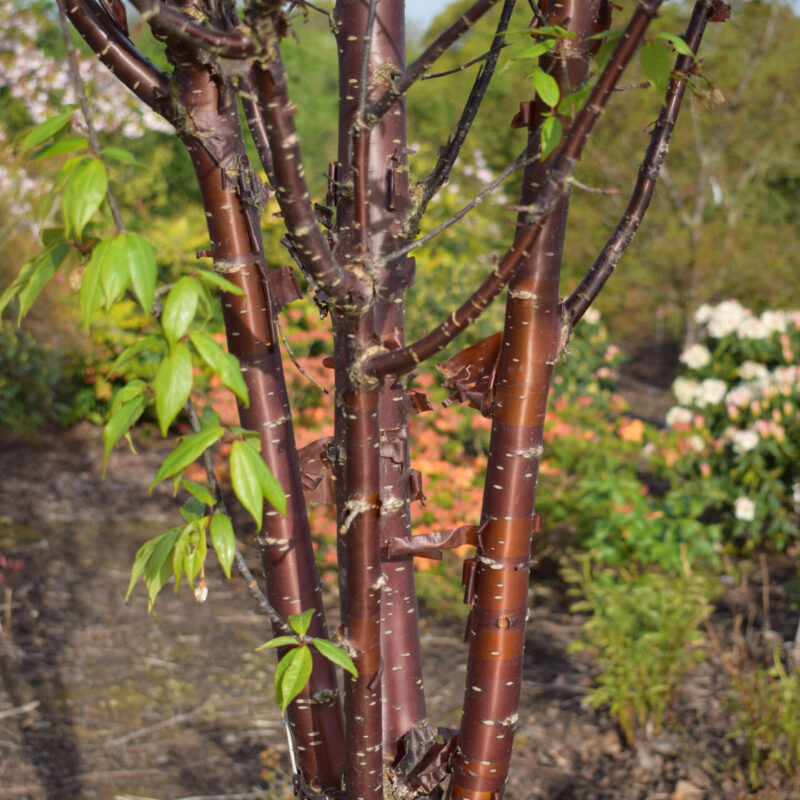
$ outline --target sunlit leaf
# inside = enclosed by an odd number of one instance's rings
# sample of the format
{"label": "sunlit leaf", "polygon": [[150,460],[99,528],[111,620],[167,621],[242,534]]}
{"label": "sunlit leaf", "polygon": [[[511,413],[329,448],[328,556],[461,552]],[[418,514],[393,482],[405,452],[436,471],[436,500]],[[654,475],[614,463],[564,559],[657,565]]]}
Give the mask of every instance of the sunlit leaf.
{"label": "sunlit leaf", "polygon": [[62,207],[66,228],[73,233],[76,237],[80,238],[86,224],[99,208],[105,197],[108,184],[108,176],[105,166],[99,158],[88,158],[78,165],[69,177],[65,186],[62,198]]}
{"label": "sunlit leaf", "polygon": [[84,329],[88,330],[92,319],[102,302],[102,276],[104,263],[112,254],[113,237],[100,241],[93,249],[90,258],[81,275],[80,297],[81,319]]}
{"label": "sunlit leaf", "polygon": [[187,346],[181,342],[177,342],[160,364],[153,383],[153,389],[156,401],[156,409],[160,428],[162,435],[166,436],[169,427],[188,399],[190,395],[193,383],[192,364],[191,354]]}
{"label": "sunlit leaf", "polygon": [[103,430],[104,444],[103,476],[105,477],[109,456],[114,446],[121,437],[126,434],[141,416],[147,404],[147,399],[142,393],[121,405],[113,412]]}
{"label": "sunlit leaf", "polygon": [[231,578],[231,569],[236,551],[236,539],[230,518],[226,514],[218,513],[212,516],[210,524],[210,533],[212,544],[225,574],[227,578]]}
{"label": "sunlit leaf", "polygon": [[328,640],[319,638],[313,638],[312,643],[323,656],[332,662],[340,666],[350,673],[355,677],[358,677],[358,672],[351,658],[345,651]]}
{"label": "sunlit leaf", "polygon": [[109,369],[109,375],[115,375],[126,364],[141,353],[150,350],[158,352],[163,348],[165,341],[161,335],[151,334],[139,340],[121,352]]}
{"label": "sunlit leaf", "polygon": [[128,588],[125,597],[125,603],[128,600],[135,585],[143,574],[151,554],[157,543],[158,537],[154,537],[143,544],[137,551],[132,569]]}
{"label": "sunlit leaf", "polygon": [[671,60],[669,52],[661,42],[654,40],[642,46],[640,55],[642,67],[645,74],[658,94],[662,97],[666,94],[667,86],[671,71]]}
{"label": "sunlit leaf", "polygon": [[101,157],[108,158],[124,163],[136,166],[143,169],[146,168],[144,164],[136,159],[134,155],[129,151],[121,147],[115,146],[107,146],[101,149]]}
{"label": "sunlit leaf", "polygon": [[88,142],[84,136],[73,136],[59,140],[48,146],[41,149],[33,155],[33,159],[42,159],[73,152],[84,151],[88,149]]}
{"label": "sunlit leaf", "polygon": [[196,272],[198,279],[210,286],[235,295],[244,296],[244,291],[226,278],[214,272],[202,269],[198,269]]}
{"label": "sunlit leaf", "polygon": [[561,124],[558,118],[552,116],[545,119],[541,131],[541,156],[542,160],[546,159],[559,145],[563,133]]}
{"label": "sunlit leaf", "polygon": [[224,428],[216,426],[184,437],[174,451],[168,455],[158,470],[149,488],[150,493],[157,483],[181,472],[201,456],[203,452],[217,442],[225,432]]}
{"label": "sunlit leaf", "polygon": [[677,35],[670,33],[663,32],[656,34],[656,38],[660,38],[669,42],[677,53],[694,58],[694,53],[684,39]]}
{"label": "sunlit leaf", "polygon": [[301,636],[305,636],[309,627],[314,613],[314,609],[308,609],[298,614],[288,616],[289,625],[293,630]]}
{"label": "sunlit leaf", "polygon": [[194,318],[197,309],[198,299],[198,286],[195,279],[186,276],[178,280],[170,291],[164,304],[161,321],[167,339],[171,345],[183,336]]}
{"label": "sunlit leaf", "polygon": [[128,260],[126,256],[125,234],[120,234],[113,237],[102,264],[101,269],[101,278],[106,310],[110,310],[111,306],[122,296],[130,281],[130,272]]}
{"label": "sunlit leaf", "polygon": [[151,313],[153,307],[157,277],[157,267],[154,249],[148,241],[136,234],[127,233],[122,235],[120,243],[120,255],[126,260],[134,293],[146,314]]}
{"label": "sunlit leaf", "polygon": [[545,104],[552,107],[557,106],[560,95],[560,91],[556,80],[542,69],[537,67],[533,70],[532,78],[533,84],[537,94]]}
{"label": "sunlit leaf", "polygon": [[70,108],[62,112],[41,123],[28,132],[22,141],[21,148],[21,152],[24,153],[46,141],[64,128],[69,122],[72,116],[74,109]]}
{"label": "sunlit leaf", "polygon": [[248,390],[237,358],[233,355],[224,351],[216,341],[205,333],[196,332],[189,335],[190,339],[200,355],[217,375],[225,386],[233,391],[236,396],[242,401],[245,407],[249,407],[249,401]]}
{"label": "sunlit leaf", "polygon": [[262,526],[263,504],[263,492],[256,473],[257,468],[255,462],[257,454],[243,442],[236,440],[232,446],[230,456],[230,469],[232,486],[237,497],[256,522],[257,530],[260,531]]}
{"label": "sunlit leaf", "polygon": [[187,479],[183,479],[181,484],[188,492],[206,506],[212,507],[217,503],[217,499],[208,487],[202,484]]}
{"label": "sunlit leaf", "polygon": [[274,683],[276,696],[282,713],[285,713],[289,704],[303,689],[307,684],[310,678],[312,669],[312,659],[310,651],[306,645],[291,650],[281,659],[275,673]]}
{"label": "sunlit leaf", "polygon": [[294,636],[284,635],[272,639],[255,648],[255,651],[261,651],[270,648],[276,648],[288,646],[294,646],[298,644],[298,640]]}

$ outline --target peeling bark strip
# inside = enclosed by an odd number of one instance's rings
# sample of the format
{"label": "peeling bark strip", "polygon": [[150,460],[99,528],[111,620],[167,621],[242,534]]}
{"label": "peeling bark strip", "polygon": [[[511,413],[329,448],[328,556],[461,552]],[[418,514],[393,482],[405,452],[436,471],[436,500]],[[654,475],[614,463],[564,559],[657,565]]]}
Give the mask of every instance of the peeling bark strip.
{"label": "peeling bark strip", "polygon": [[[568,206],[567,198],[561,198],[546,220],[536,241],[511,280],[499,357],[491,358],[492,340],[481,343],[488,362],[476,371],[476,388],[483,393],[480,402],[493,418],[484,495],[481,532],[473,575],[469,576],[474,596],[466,638],[470,645],[464,704],[449,796],[474,800],[501,795],[507,778],[520,699],[536,484],[542,449],[544,423],[552,371],[561,347],[561,328],[559,281]],[[585,39],[594,33],[601,13],[601,0],[557,0],[548,9],[548,25],[563,17],[565,27],[577,34],[574,39],[561,39],[556,50],[542,59],[541,66],[555,77],[562,95],[587,80],[591,44]],[[538,188],[547,181],[547,165],[539,162],[526,167],[520,199],[521,208],[536,204]],[[529,133],[528,152],[535,153],[539,147],[538,130]],[[544,111],[537,97],[535,113]],[[519,222],[524,225],[526,213],[522,211]]]}

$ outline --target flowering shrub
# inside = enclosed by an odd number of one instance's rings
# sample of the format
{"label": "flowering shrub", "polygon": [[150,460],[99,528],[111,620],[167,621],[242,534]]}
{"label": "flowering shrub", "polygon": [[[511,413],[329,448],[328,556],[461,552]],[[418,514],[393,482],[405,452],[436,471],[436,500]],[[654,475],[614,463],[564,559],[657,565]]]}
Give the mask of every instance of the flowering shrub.
{"label": "flowering shrub", "polygon": [[747,549],[767,542],[781,549],[798,536],[800,525],[800,311],[767,311],[758,316],[732,299],[713,307],[703,304],[695,314],[700,340],[683,351],[680,359],[686,367],[685,374],[677,378],[672,388],[678,403],[667,413],[666,425],[677,434],[680,456],[672,466],[684,481],[702,481],[703,490],[736,542]]}

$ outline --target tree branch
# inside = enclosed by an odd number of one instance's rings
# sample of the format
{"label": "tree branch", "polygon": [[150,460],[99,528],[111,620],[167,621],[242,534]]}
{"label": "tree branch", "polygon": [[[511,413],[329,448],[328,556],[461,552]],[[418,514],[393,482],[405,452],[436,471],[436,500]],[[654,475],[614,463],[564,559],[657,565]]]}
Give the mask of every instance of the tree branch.
{"label": "tree branch", "polygon": [[415,206],[413,216],[409,221],[408,229],[415,231],[431,200],[448,179],[473,122],[477,114],[495,70],[500,51],[505,45],[504,38],[515,4],[516,0],[504,0],[503,6],[494,37],[484,66],[477,75],[453,135],[443,150],[431,175],[417,185],[423,189],[419,203]]}
{"label": "tree branch", "polygon": [[162,3],[157,0],[130,0],[139,11],[144,21],[154,19],[173,36],[188,44],[195,46],[212,53],[234,59],[248,58],[258,54],[258,47],[255,41],[241,31],[221,31],[202,25],[180,10]]}
{"label": "tree branch", "polygon": [[434,41],[402,74],[395,78],[392,87],[368,107],[364,114],[364,122],[370,129],[376,126],[380,120],[389,110],[399,97],[406,93],[412,84],[450,47],[465,33],[470,30],[479,19],[487,13],[498,0],[478,0],[470,9],[437,37]]}
{"label": "tree branch", "polygon": [[64,8],[72,24],[105,66],[129,89],[148,106],[172,122],[172,115],[166,103],[169,87],[169,77],[142,55],[114,23],[101,7],[91,0],[72,0]]}
{"label": "tree branch", "polygon": [[[641,165],[630,200],[620,221],[601,252],[578,286],[564,303],[565,312],[573,326],[580,320],[599,293],[637,232],[651,201],[662,165],[667,154],[670,140],[686,90],[688,74],[695,59],[681,54],[676,61],[668,88],[665,103],[662,107],[646,153]],[[694,53],[698,51],[708,22],[714,12],[714,4],[705,0],[697,0],[683,38]]]}
{"label": "tree branch", "polygon": [[636,9],[607,65],[584,106],[579,112],[537,193],[537,200],[525,208],[524,231],[509,249],[495,268],[473,295],[436,328],[413,344],[367,358],[360,366],[361,375],[378,377],[389,374],[401,375],[409,372],[418,364],[441,350],[462,331],[476,320],[506,285],[535,242],[547,217],[569,188],[568,179],[572,173],[595,123],[604,109],[625,67],[633,56],[649,24],[656,15],[663,0],[643,0]]}

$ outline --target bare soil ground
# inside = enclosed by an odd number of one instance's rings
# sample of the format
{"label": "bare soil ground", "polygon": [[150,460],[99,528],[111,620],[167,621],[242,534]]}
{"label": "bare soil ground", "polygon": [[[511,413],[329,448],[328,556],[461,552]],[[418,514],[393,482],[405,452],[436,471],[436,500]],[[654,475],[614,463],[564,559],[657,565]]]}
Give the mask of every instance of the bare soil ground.
{"label": "bare soil ground", "polygon": [[[25,561],[13,580],[12,602],[0,635],[0,800],[170,800],[194,798],[291,798],[288,751],[272,696],[272,659],[252,649],[270,636],[264,618],[256,612],[242,582],[209,574],[210,597],[199,606],[188,591],[162,593],[154,616],[148,616],[142,590],[124,605],[129,568],[138,545],[176,519],[172,498],[160,487],[148,498],[146,488],[165,451],[157,442],[137,457],[116,450],[108,478],[101,483],[102,447],[99,430],[83,425],[33,444],[0,439],[0,554]],[[671,713],[666,730],[634,749],[624,745],[612,718],[581,703],[592,676],[592,664],[565,651],[580,627],[554,571],[535,574],[516,755],[506,797],[510,800],[711,800],[753,797],[789,800],[800,793],[779,783],[748,794],[742,742],[728,738],[727,676],[715,658],[693,671]],[[421,630],[430,718],[435,724],[457,726],[463,688],[465,646],[462,642],[464,619],[433,618]],[[748,589],[724,599],[714,621],[728,647],[734,618],[744,621],[741,631],[759,647],[764,604],[758,571]],[[767,589],[773,638],[792,640],[798,619],[777,577],[792,566],[776,563]],[[250,550],[248,560],[257,569],[258,553]]]}

